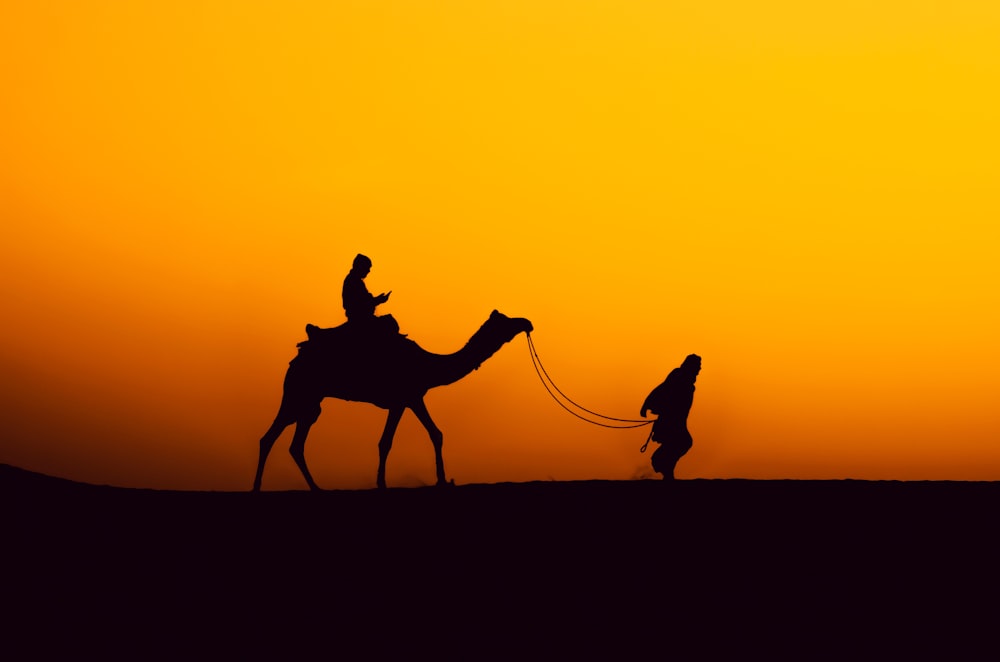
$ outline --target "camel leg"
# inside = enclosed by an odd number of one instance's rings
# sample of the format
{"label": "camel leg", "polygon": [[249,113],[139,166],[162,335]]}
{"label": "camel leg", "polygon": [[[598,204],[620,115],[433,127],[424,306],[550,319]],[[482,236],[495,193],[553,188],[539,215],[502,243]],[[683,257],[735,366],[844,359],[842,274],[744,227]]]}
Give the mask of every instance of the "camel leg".
{"label": "camel leg", "polygon": [[395,433],[405,408],[400,407],[389,410],[384,430],[379,442],[379,452],[380,458],[377,477],[377,487],[383,490],[386,486],[385,473],[387,457],[391,448]]}
{"label": "camel leg", "polygon": [[256,474],[253,485],[253,492],[260,492],[263,473],[266,460],[274,444],[284,430],[291,423],[279,415],[272,424],[260,441],[259,459]]}
{"label": "camel leg", "polygon": [[411,409],[428,432],[435,451],[437,482],[438,485],[447,485],[442,452],[443,440],[443,434],[433,421],[430,416],[422,397],[417,403],[411,405]]}
{"label": "camel leg", "polygon": [[318,418],[319,414],[319,407],[317,406],[313,415],[307,418],[301,418],[297,420],[293,439],[289,449],[291,455],[298,466],[311,490],[320,491],[321,489],[314,481],[308,469],[305,458],[304,449],[307,436],[312,426]]}

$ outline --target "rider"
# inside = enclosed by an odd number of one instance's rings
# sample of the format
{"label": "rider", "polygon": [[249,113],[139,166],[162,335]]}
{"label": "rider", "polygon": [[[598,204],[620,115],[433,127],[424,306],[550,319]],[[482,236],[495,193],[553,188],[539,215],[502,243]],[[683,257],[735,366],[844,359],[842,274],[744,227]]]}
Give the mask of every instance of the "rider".
{"label": "rider", "polygon": [[348,320],[353,326],[368,325],[378,321],[379,325],[386,330],[391,328],[393,332],[398,332],[399,328],[398,324],[391,315],[377,317],[374,312],[377,306],[388,301],[391,292],[372,295],[368,290],[364,282],[372,267],[372,260],[363,254],[359,254],[354,258],[352,268],[344,281],[342,291],[343,306]]}

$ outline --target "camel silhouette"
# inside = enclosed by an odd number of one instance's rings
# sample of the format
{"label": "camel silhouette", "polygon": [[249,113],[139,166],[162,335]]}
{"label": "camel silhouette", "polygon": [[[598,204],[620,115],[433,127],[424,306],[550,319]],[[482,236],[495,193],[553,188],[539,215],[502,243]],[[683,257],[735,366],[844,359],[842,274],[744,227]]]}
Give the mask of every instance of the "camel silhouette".
{"label": "camel silhouette", "polygon": [[290,363],[284,380],[282,401],[274,421],[260,441],[260,453],[253,490],[260,491],[265,462],[272,447],[285,428],[294,423],[296,427],[289,451],[312,491],[320,489],[311,476],[305,460],[304,447],[310,429],[321,413],[321,401],[327,397],[370,403],[389,411],[379,444],[378,488],[385,488],[386,462],[399,421],[406,408],[412,410],[427,431],[435,450],[437,481],[439,485],[447,484],[442,454],[443,435],[431,418],[423,400],[428,389],[456,382],[469,374],[521,332],[529,333],[534,329],[528,319],[508,317],[494,310],[488,319],[459,352],[445,355],[428,352],[406,337],[396,334],[390,337],[370,327],[349,322],[331,329],[306,328],[311,340],[299,343],[299,353]]}

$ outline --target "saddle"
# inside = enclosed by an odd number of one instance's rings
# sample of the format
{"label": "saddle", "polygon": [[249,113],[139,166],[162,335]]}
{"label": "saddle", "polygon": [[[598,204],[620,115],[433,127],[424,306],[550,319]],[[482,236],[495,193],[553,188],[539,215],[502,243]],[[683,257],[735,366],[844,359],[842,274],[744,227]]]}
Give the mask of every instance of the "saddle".
{"label": "saddle", "polygon": [[406,334],[399,333],[399,325],[391,315],[368,318],[363,321],[351,320],[335,327],[324,328],[310,323],[304,328],[308,339],[297,344],[300,348],[307,346],[331,349],[372,349],[390,344],[395,340],[406,338]]}

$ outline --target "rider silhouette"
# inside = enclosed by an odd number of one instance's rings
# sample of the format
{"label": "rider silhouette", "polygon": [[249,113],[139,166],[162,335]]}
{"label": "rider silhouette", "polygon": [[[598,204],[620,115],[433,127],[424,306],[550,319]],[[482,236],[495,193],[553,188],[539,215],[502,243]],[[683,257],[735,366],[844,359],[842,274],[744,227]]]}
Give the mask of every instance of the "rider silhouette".
{"label": "rider silhouette", "polygon": [[374,296],[368,290],[364,282],[372,267],[372,260],[363,254],[359,254],[354,258],[352,268],[344,280],[342,291],[343,306],[347,317],[349,321],[363,321],[375,317],[375,310],[377,306],[387,301],[391,293],[384,293]]}
{"label": "rider silhouette", "polygon": [[372,326],[377,320],[381,329],[398,333],[399,325],[391,315],[376,317],[375,310],[377,306],[388,301],[391,292],[372,295],[368,290],[364,282],[372,267],[372,260],[363,254],[359,254],[354,258],[352,268],[344,280],[342,291],[343,306],[347,317],[352,326]]}
{"label": "rider silhouette", "polygon": [[646,417],[647,409],[658,416],[653,425],[652,440],[661,445],[652,455],[652,465],[655,471],[662,474],[664,480],[673,480],[675,467],[680,458],[691,449],[693,441],[687,426],[687,418],[692,405],[695,388],[694,384],[701,367],[701,358],[693,353],[685,358],[681,366],[671,371],[667,378],[648,395],[641,408],[641,416]]}

